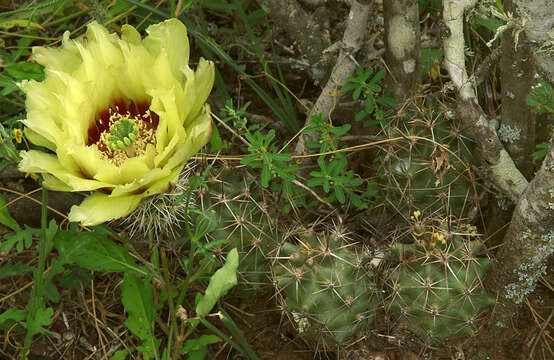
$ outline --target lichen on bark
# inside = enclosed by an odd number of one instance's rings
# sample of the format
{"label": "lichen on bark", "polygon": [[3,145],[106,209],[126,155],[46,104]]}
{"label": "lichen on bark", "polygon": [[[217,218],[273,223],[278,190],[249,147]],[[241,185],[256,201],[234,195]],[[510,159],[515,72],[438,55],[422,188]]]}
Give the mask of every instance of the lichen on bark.
{"label": "lichen on bark", "polygon": [[419,12],[417,0],[392,0],[383,2],[385,33],[385,60],[391,73],[386,82],[386,88],[392,91],[395,97],[400,100],[407,96],[417,89],[417,85],[421,82],[421,62]]}

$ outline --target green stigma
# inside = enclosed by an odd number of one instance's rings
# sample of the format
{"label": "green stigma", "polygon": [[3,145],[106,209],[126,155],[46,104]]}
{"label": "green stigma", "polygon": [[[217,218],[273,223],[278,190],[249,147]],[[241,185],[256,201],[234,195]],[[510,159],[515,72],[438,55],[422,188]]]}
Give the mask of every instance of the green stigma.
{"label": "green stigma", "polygon": [[106,141],[107,145],[114,150],[121,150],[126,148],[133,144],[138,134],[139,130],[138,126],[131,120],[127,118],[121,118],[110,127],[110,131],[111,135],[107,136]]}

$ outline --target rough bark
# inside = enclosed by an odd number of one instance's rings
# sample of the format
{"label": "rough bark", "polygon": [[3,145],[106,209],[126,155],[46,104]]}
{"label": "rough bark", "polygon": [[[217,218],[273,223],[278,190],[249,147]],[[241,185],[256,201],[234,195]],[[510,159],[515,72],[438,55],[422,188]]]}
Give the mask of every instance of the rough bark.
{"label": "rough bark", "polygon": [[[487,277],[487,288],[497,294],[497,302],[492,319],[488,324],[481,345],[488,348],[499,339],[499,333],[516,313],[516,306],[524,300],[527,295],[533,291],[539,276],[544,272],[547,259],[554,251],[554,139],[550,140],[549,151],[540,169],[529,184],[497,137],[495,124],[487,118],[477,101],[474,87],[466,72],[464,56],[463,22],[464,12],[475,5],[476,0],[443,0],[443,13],[445,24],[449,27],[451,35],[444,40],[445,62],[451,77],[458,90],[458,110],[461,117],[472,133],[490,170],[491,178],[498,188],[517,204],[514,212],[501,249],[497,255],[495,265]],[[527,87],[525,96],[529,91]]]}
{"label": "rough bark", "polygon": [[330,46],[330,42],[323,34],[324,28],[321,16],[309,13],[295,0],[258,0],[261,6],[275,22],[288,32],[288,33],[295,41],[296,48],[299,50],[300,54],[307,63],[311,77],[315,80],[320,80],[324,78],[328,68],[331,65],[328,58],[323,56],[324,50]]}
{"label": "rough bark", "polygon": [[488,165],[488,174],[490,179],[507,197],[516,203],[527,186],[528,182],[515,165],[509,154],[504,148],[496,132],[496,124],[486,116],[477,101],[474,85],[470,80],[466,70],[465,61],[463,28],[464,12],[476,4],[476,0],[443,0],[443,19],[450,32],[450,36],[445,37],[443,44],[445,55],[445,65],[454,84],[458,90],[458,112],[461,119],[475,140],[480,151],[483,159]]}
{"label": "rough bark", "polygon": [[421,65],[420,32],[418,0],[389,0],[383,2],[385,33],[385,60],[391,75],[387,79],[386,86],[387,90],[391,90],[397,100],[401,100],[416,90],[421,81]]}
{"label": "rough bark", "polygon": [[487,278],[487,288],[497,294],[497,301],[489,327],[489,331],[496,331],[509,325],[512,318],[516,313],[518,304],[522,303],[527,295],[533,292],[539,277],[544,274],[548,257],[554,252],[554,137],[550,142],[549,151],[540,169],[522,195],[516,207],[502,247],[496,256],[497,260]]}
{"label": "rough bark", "polygon": [[[532,156],[535,146],[535,136],[536,116],[526,104],[525,100],[534,82],[534,65],[532,59],[532,54],[527,44],[525,35],[521,33],[516,47],[515,38],[513,31],[508,31],[503,34],[502,47],[502,57],[500,62],[502,94],[502,102],[501,119],[499,131],[500,138],[505,145],[506,149],[514,161],[519,170],[530,180],[534,167]],[[503,9],[512,13],[516,10],[513,0],[505,0]]]}
{"label": "rough bark", "polygon": [[[314,105],[307,115],[306,124],[312,116],[321,113],[323,119],[329,119],[332,110],[336,104],[338,95],[340,97],[340,90],[347,82],[348,77],[352,75],[357,65],[352,56],[360,49],[363,40],[368,22],[370,6],[355,0],[352,4],[348,19],[348,23],[342,41],[342,47],[335,66],[328,81]],[[296,147],[296,154],[305,154],[309,152],[305,144],[310,141],[314,141],[319,137],[318,133],[313,132],[300,135]]]}
{"label": "rough bark", "polygon": [[526,37],[532,47],[532,50],[540,72],[543,76],[550,84],[554,84],[554,6],[552,6],[552,0],[514,0],[514,3],[521,9],[517,12],[523,16],[528,17],[524,27]]}

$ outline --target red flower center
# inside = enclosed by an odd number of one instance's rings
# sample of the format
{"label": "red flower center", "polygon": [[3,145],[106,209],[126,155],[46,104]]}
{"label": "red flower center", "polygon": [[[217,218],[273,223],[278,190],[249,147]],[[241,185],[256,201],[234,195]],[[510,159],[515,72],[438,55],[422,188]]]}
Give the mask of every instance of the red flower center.
{"label": "red flower center", "polygon": [[[121,99],[114,99],[111,105],[99,111],[96,116],[95,121],[89,126],[86,146],[96,146],[103,157],[118,166],[129,157],[139,156],[145,153],[147,144],[151,144],[155,145],[155,134],[159,121],[159,116],[149,110],[150,103],[143,101],[137,101]],[[110,128],[112,125],[123,118],[133,121],[137,126],[139,130],[137,137],[137,141],[132,145],[131,149],[119,150],[112,149],[107,143],[107,137],[111,135]]]}

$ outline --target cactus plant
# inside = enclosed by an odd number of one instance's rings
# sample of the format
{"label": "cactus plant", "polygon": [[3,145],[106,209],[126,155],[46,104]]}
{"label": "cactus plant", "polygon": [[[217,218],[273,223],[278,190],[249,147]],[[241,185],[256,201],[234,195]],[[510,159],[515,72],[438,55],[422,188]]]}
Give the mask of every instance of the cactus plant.
{"label": "cactus plant", "polygon": [[[408,244],[396,243],[393,247],[393,251],[398,257],[401,263],[390,273],[389,284],[391,294],[388,303],[391,312],[406,322],[408,328],[422,339],[431,342],[442,338],[472,335],[476,331],[478,317],[486,308],[494,304],[494,299],[487,295],[481,281],[491,263],[487,258],[476,255],[483,247],[483,243],[477,240],[471,240],[462,234],[468,231],[460,231],[454,234],[450,231],[432,230],[428,231],[415,232],[416,242]],[[467,225],[459,230],[468,230]]]}
{"label": "cactus plant", "polygon": [[412,207],[431,210],[445,209],[447,213],[462,214],[464,209],[468,209],[467,204],[473,199],[474,189],[472,185],[473,180],[462,161],[466,162],[473,157],[471,150],[471,144],[466,143],[461,131],[453,120],[449,120],[444,116],[440,115],[431,119],[410,121],[408,130],[401,131],[397,128],[391,127],[389,138],[413,137],[391,143],[382,162],[381,173],[390,190],[386,194],[393,197],[395,203],[402,203]]}
{"label": "cactus plant", "polygon": [[297,239],[285,241],[280,248],[273,268],[274,284],[285,311],[294,318],[299,332],[316,338],[318,345],[329,346],[345,342],[358,332],[372,317],[371,307],[373,287],[373,283],[364,266],[369,257],[356,251],[344,239],[336,234],[319,234],[310,229],[297,233]]}
{"label": "cactus plant", "polygon": [[217,245],[211,248],[212,254],[224,263],[226,252],[236,247],[239,252],[239,272],[241,276],[242,283],[255,284],[268,284],[269,264],[267,257],[270,250],[276,247],[276,238],[273,233],[274,229],[273,221],[263,196],[263,190],[252,175],[247,172],[237,168],[233,168],[224,163],[222,166],[212,169],[208,175],[204,186],[197,195],[197,206],[204,212],[209,212],[214,215],[215,229],[207,234],[208,241]]}

